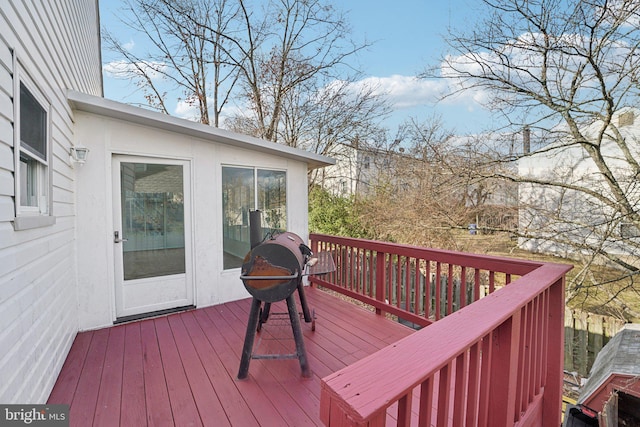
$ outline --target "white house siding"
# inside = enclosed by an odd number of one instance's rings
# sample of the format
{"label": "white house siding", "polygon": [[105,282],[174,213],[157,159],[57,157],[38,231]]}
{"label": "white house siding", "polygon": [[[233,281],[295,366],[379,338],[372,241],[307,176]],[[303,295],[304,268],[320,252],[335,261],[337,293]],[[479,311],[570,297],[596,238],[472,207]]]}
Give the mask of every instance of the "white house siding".
{"label": "white house siding", "polygon": [[[537,239],[520,239],[519,245],[528,250],[547,253],[555,253],[567,257],[576,247],[554,242],[554,238],[558,236],[578,244],[592,245],[603,239],[609,222],[604,220],[611,217],[611,209],[596,199],[580,192],[528,183],[519,184],[520,211],[519,216],[519,230],[525,233],[535,233]],[[581,147],[575,144],[548,150],[551,146],[518,161],[518,169],[521,176],[544,180],[550,180],[585,187],[611,198],[610,191],[593,161]],[[611,139],[604,139],[601,150],[604,158],[631,201],[636,205],[640,205],[640,191],[637,178],[631,173],[622,153],[617,145]],[[618,128],[626,140],[635,158],[640,157],[640,112],[636,109],[631,109],[631,122]],[[611,253],[630,255],[629,248],[615,238],[619,233],[620,223],[605,242],[604,249]],[[596,132],[601,124],[597,122],[582,132],[588,135]],[[625,111],[616,114],[614,118],[618,124],[618,119]]]}
{"label": "white house siding", "polygon": [[[195,302],[196,307],[203,307],[249,296],[239,278],[239,269],[223,270],[222,200],[221,181],[222,167],[228,165],[284,170],[287,174],[287,228],[306,239],[308,231],[307,164],[304,159],[282,156],[277,153],[259,152],[249,147],[243,148],[224,142],[215,135],[218,131],[209,127],[175,119],[157,113],[145,112],[108,101],[110,108],[117,112],[126,107],[133,115],[140,114],[152,118],[147,124],[135,123],[139,118],[121,118],[107,117],[111,113],[98,114],[78,110],[74,112],[77,141],[90,148],[90,156],[87,162],[78,172],[78,269],[80,312],[80,329],[89,329],[112,324],[116,317],[114,306],[114,216],[111,204],[113,196],[112,177],[120,171],[112,171],[112,156],[122,154],[189,161],[192,202],[191,210],[193,263],[185,267],[193,273]],[[188,133],[197,128],[202,136]],[[172,130],[169,122],[179,124]]]}
{"label": "white house siding", "polygon": [[[46,401],[78,329],[77,285],[75,255],[75,188],[76,171],[70,167],[68,154],[73,136],[73,125],[65,91],[69,88],[96,95],[102,95],[100,47],[98,27],[97,1],[77,0],[35,1],[3,0],[0,4],[0,403],[40,403]],[[14,116],[13,96],[15,71],[16,57],[22,69],[50,104],[50,150],[49,155],[53,225],[15,231],[13,126]]]}
{"label": "white house siding", "polygon": [[323,187],[332,194],[340,196],[349,196],[357,194],[365,194],[370,190],[370,186],[375,184],[382,174],[390,172],[389,163],[395,157],[393,153],[371,149],[358,149],[346,144],[340,144],[332,149],[330,155],[336,159],[336,164],[325,168],[319,172],[321,177],[320,181]]}

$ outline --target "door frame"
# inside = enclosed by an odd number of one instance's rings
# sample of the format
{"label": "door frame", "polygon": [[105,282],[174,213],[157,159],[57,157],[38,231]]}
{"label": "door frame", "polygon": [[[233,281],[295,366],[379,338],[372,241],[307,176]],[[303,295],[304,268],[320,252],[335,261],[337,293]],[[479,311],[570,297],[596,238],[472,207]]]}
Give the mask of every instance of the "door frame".
{"label": "door frame", "polygon": [[[193,200],[192,163],[190,159],[175,157],[162,157],[145,155],[112,153],[111,158],[111,169],[112,173],[111,182],[112,225],[109,235],[109,244],[113,245],[113,260],[112,271],[114,276],[112,287],[114,307],[114,318],[116,323],[131,318],[139,318],[178,308],[195,306],[196,295],[195,290],[193,247],[194,243],[193,214]],[[123,244],[114,242],[114,231],[119,231],[121,238],[126,238],[122,233],[121,178],[120,163],[141,163],[175,165],[182,166],[183,176],[185,273],[171,276],[158,276],[176,280],[180,276],[184,276],[184,284],[185,298],[133,308],[125,308],[124,301],[124,284]],[[130,285],[152,283],[158,279],[152,277],[129,281]]]}

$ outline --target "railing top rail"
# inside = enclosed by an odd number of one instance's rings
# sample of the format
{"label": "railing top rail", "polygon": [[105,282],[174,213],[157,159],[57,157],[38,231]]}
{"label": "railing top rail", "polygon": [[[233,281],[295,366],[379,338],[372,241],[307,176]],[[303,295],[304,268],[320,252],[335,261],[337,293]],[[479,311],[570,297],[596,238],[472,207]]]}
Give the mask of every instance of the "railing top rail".
{"label": "railing top rail", "polygon": [[447,250],[427,248],[409,245],[346,237],[342,237],[313,233],[309,235],[311,241],[322,241],[337,244],[342,244],[358,248],[399,255],[462,266],[518,275],[524,275],[538,268],[545,263],[540,262],[495,256],[451,251]]}
{"label": "railing top rail", "polygon": [[[392,402],[396,401],[410,390],[424,381],[490,332],[552,285],[563,279],[564,275],[573,267],[569,265],[546,263],[511,284],[407,337],[323,379],[323,388],[348,405],[342,409],[355,421],[364,421]],[[379,372],[384,365],[384,375],[371,375],[372,372]]]}

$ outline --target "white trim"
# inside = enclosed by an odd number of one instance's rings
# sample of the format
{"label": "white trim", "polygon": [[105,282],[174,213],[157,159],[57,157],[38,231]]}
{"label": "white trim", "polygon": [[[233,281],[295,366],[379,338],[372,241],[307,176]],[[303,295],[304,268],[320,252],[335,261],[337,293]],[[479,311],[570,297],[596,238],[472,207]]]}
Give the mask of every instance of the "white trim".
{"label": "white trim", "polygon": [[154,128],[199,138],[213,142],[225,144],[257,152],[261,152],[306,163],[310,169],[319,168],[335,164],[335,160],[325,156],[261,139],[202,124],[114,101],[74,91],[67,91],[67,97],[73,109],[95,114],[100,116],[118,119]]}
{"label": "white trim", "polygon": [[186,305],[196,305],[196,289],[194,255],[195,251],[194,245],[195,235],[193,216],[194,209],[193,186],[193,165],[191,159],[182,159],[174,157],[146,156],[112,153],[111,157],[112,209],[112,231],[120,231],[120,237],[124,237],[122,223],[120,196],[121,186],[120,169],[115,166],[124,162],[162,164],[181,166],[183,174],[184,213],[184,228],[185,272],[180,274],[130,280],[126,286],[153,285],[159,282],[167,283],[178,283],[184,280],[186,293],[183,299],[160,302],[156,302],[150,305],[137,305],[133,307],[126,307],[123,276],[122,243],[113,243],[113,233],[108,238],[114,247],[113,252],[113,295],[114,299],[113,312],[113,321],[118,318]]}
{"label": "white trim", "polygon": [[[14,152],[14,207],[15,211],[14,230],[22,230],[47,226],[55,224],[55,218],[53,214],[53,195],[52,138],[51,134],[52,128],[52,107],[51,102],[37,83],[29,76],[16,51],[13,50],[13,67],[14,71],[13,90],[14,130],[13,134]],[[42,159],[26,147],[23,147],[20,137],[21,116],[20,111],[21,102],[20,95],[20,88],[22,84],[42,107],[46,115],[46,160]],[[37,170],[38,192],[38,201],[37,206],[21,206],[21,176],[20,165],[22,152],[40,165]]]}
{"label": "white trim", "polygon": [[23,216],[16,217],[13,221],[13,226],[15,231],[25,230],[30,229],[44,227],[54,225],[56,222],[56,217],[48,215],[21,215]]}

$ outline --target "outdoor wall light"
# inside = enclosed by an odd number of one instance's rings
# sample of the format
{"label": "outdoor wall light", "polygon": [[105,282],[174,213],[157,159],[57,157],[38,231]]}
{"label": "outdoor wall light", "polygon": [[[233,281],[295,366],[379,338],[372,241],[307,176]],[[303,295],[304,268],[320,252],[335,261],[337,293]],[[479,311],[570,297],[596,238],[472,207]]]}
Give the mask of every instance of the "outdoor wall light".
{"label": "outdoor wall light", "polygon": [[82,165],[85,163],[88,156],[89,149],[79,144],[70,148],[70,161]]}

